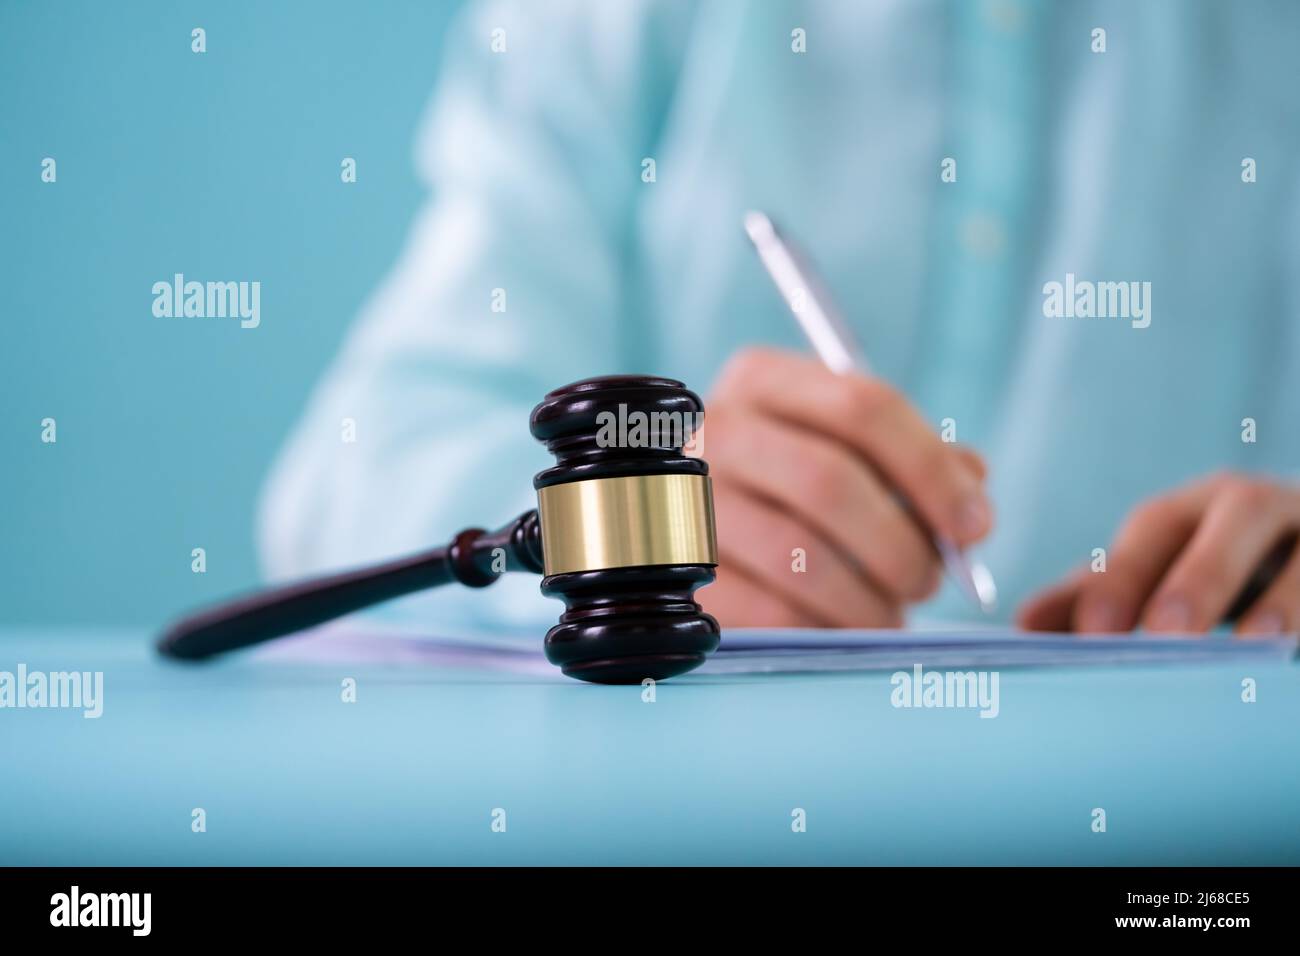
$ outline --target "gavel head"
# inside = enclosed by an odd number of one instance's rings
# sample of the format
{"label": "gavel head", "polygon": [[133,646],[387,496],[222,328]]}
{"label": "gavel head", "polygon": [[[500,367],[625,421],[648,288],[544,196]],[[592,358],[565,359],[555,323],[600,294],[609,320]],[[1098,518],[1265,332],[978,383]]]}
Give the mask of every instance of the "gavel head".
{"label": "gavel head", "polygon": [[698,667],[719,644],[719,624],[695,602],[694,591],[713,581],[717,559],[711,489],[706,462],[683,453],[702,423],[703,405],[699,397],[675,380],[645,376],[606,376],[577,382],[549,393],[531,414],[531,432],[556,457],[556,464],[535,476],[544,563],[543,594],[560,598],[567,608],[545,639],[546,656],[569,676],[592,682],[622,684],[669,678]]}

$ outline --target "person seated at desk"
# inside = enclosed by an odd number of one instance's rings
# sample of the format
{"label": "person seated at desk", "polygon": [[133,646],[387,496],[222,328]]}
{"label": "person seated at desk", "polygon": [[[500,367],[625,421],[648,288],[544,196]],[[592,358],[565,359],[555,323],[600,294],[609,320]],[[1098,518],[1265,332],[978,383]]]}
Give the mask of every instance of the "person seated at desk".
{"label": "person seated at desk", "polygon": [[[421,549],[467,523],[500,521],[532,505],[531,475],[548,463],[525,427],[531,406],[553,386],[597,374],[644,371],[676,377],[706,394],[705,456],[714,474],[721,566],[701,603],[727,625],[895,627],[909,614],[957,622],[976,614],[942,577],[924,528],[976,547],[998,577],[1004,614],[1033,629],[1204,631],[1216,625],[1261,560],[1300,527],[1300,302],[1293,268],[1300,259],[1300,112],[1291,91],[1300,8],[1278,2],[1240,11],[1210,1],[1100,5],[988,2],[477,4],[465,12],[416,152],[431,194],[401,259],[348,338],[270,477],[259,522],[266,570],[279,579]],[[739,227],[747,208],[769,209],[818,261],[880,376],[834,376],[810,357]],[[522,577],[492,597],[438,593],[439,623],[546,624],[554,611]],[[1235,628],[1259,635],[1300,628],[1300,556],[1293,555]],[[341,420],[355,422],[356,442],[340,442]]]}

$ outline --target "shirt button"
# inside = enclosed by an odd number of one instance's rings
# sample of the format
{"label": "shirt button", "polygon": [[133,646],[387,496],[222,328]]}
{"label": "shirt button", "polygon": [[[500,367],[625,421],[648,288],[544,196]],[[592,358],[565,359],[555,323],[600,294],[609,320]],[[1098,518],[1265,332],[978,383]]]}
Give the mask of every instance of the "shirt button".
{"label": "shirt button", "polygon": [[1025,12],[1018,0],[985,0],[983,7],[983,15],[989,24],[1008,33],[1018,33],[1024,28]]}
{"label": "shirt button", "polygon": [[1001,255],[1005,245],[1005,230],[1000,218],[994,215],[981,213],[968,215],[961,224],[960,239],[963,246],[968,253],[982,259],[990,259]]}

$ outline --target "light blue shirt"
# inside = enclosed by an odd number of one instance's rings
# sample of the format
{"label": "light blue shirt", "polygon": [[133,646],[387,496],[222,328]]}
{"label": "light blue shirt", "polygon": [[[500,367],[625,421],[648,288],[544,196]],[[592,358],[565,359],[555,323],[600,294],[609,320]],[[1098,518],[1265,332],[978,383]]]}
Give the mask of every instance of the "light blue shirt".
{"label": "light blue shirt", "polygon": [[[725,358],[749,343],[806,348],[741,232],[742,212],[760,207],[784,225],[819,264],[879,373],[906,391],[938,429],[949,418],[958,438],[986,454],[998,524],[981,553],[999,579],[1004,617],[1028,594],[1090,558],[1137,501],[1219,468],[1295,474],[1300,401],[1298,115],[1296,50],[1300,10],[1295,4],[935,2],[591,2],[474,6],[449,41],[447,68],[417,146],[417,163],[432,192],[400,260],[356,325],[269,480],[261,516],[261,551],[274,578],[352,565],[442,543],[464,525],[499,525],[534,504],[530,477],[550,460],[528,434],[528,411],[550,388],[599,373],[642,372],[676,376],[706,395]],[[559,606],[538,596],[536,580],[516,577],[486,593],[442,591],[423,606],[428,627],[551,623]],[[1045,316],[1045,284],[1072,282],[1150,282],[1149,327],[1123,318]],[[926,610],[949,619],[971,613],[949,585]],[[955,159],[956,181],[944,182],[944,159]]]}

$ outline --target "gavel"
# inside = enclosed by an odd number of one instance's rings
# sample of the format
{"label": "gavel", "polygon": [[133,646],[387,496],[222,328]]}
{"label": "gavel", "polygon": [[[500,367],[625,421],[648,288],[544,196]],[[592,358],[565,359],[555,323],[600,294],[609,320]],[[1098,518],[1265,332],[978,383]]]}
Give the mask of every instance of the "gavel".
{"label": "gavel", "polygon": [[[538,505],[495,532],[472,527],[457,533],[448,545],[374,566],[271,589],[196,613],[173,624],[159,641],[159,652],[172,658],[202,659],[300,631],[396,597],[453,582],[480,589],[493,583],[504,570],[542,574],[541,593],[563,600],[565,609],[543,640],[546,657],[570,677],[597,683],[624,684],[671,678],[700,666],[720,642],[720,626],[695,600],[695,590],[714,581],[718,553],[708,463],[684,452],[704,411],[700,398],[678,381],[658,377],[625,375],[590,378],[552,391],[531,411],[530,432],[555,456],[555,465],[534,476]],[[608,427],[629,420],[661,426],[628,430]]]}

